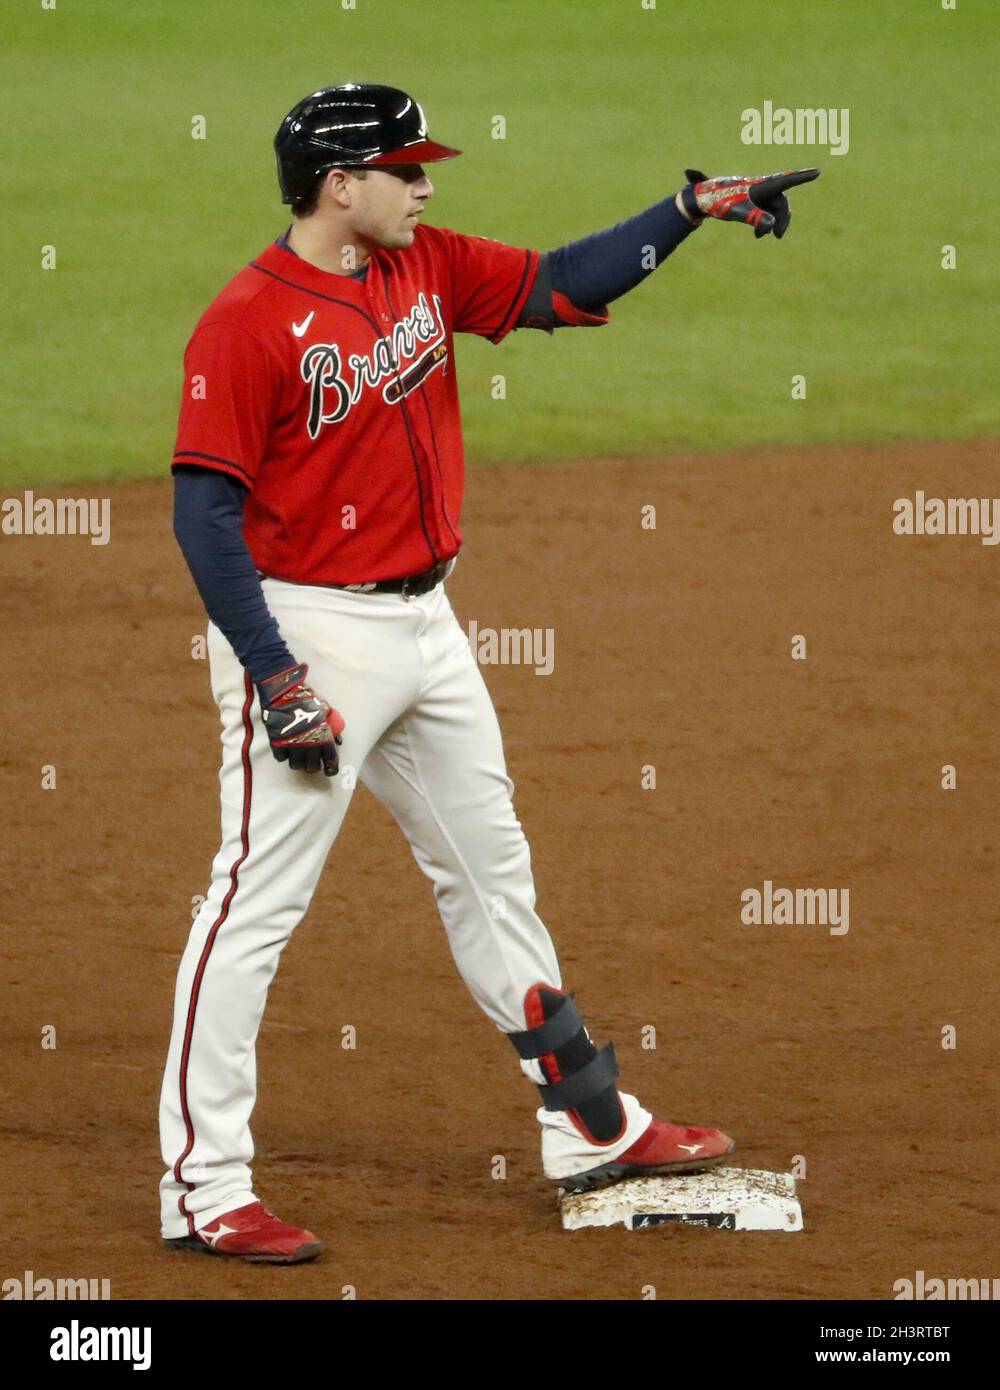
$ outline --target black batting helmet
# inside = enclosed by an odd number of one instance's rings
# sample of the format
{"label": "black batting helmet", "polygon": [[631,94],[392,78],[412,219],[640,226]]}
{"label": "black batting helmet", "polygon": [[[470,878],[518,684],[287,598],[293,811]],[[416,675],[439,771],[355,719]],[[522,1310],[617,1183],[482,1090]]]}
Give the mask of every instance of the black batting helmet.
{"label": "black batting helmet", "polygon": [[331,168],[436,162],[454,157],[462,152],[428,139],[426,120],[419,104],[404,91],[380,84],[346,84],[317,90],[298,103],[283,120],[274,140],[282,202],[291,204],[308,195],[318,177]]}

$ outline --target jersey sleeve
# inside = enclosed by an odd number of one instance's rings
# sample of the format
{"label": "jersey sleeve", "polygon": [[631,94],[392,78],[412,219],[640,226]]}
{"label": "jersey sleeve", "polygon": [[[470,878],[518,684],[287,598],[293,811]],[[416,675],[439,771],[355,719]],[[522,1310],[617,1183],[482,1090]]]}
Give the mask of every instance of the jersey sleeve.
{"label": "jersey sleeve", "polygon": [[537,251],[517,248],[483,237],[443,231],[445,251],[448,257],[453,294],[453,331],[472,333],[498,344],[514,328],[537,275],[539,256]]}
{"label": "jersey sleeve", "polygon": [[217,322],[199,325],[188,344],[184,355],[184,381],[177,436],[172,466],[199,466],[227,473],[252,488],[264,454],[280,398],[280,374],[270,352],[254,335],[233,323]]}

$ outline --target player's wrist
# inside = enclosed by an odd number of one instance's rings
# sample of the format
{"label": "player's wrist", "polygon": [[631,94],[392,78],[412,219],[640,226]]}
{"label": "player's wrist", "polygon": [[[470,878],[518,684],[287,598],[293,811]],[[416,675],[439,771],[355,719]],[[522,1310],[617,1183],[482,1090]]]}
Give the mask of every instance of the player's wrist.
{"label": "player's wrist", "polygon": [[262,705],[270,705],[295,686],[305,682],[308,672],[308,666],[303,663],[296,663],[281,670],[257,683]]}
{"label": "player's wrist", "polygon": [[685,219],[695,227],[699,226],[704,219],[703,215],[699,210],[693,184],[687,184],[675,196],[675,205],[678,211]]}

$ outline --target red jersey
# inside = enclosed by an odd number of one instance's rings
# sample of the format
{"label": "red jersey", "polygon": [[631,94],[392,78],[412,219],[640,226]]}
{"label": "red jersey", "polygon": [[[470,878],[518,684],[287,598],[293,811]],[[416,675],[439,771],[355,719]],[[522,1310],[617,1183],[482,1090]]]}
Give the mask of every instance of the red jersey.
{"label": "red jersey", "polygon": [[173,465],[197,465],[228,473],[249,487],[243,532],[257,569],[266,575],[301,583],[350,585],[417,574],[459,552],[464,459],[453,343],[454,332],[472,332],[498,344],[513,328],[535,280],[539,253],[419,224],[408,249],[373,252],[363,280],[322,271],[276,242],[236,275],[202,315],[186,348],[184,389]]}

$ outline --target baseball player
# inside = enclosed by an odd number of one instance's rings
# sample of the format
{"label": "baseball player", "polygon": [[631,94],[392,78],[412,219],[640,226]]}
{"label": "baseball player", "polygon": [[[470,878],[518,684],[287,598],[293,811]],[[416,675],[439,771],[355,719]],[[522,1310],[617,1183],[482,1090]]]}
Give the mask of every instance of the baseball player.
{"label": "baseball player", "polygon": [[626,1176],[703,1170],[724,1160],[734,1143],[717,1129],[661,1122],[619,1086],[612,1045],[596,1048],[562,979],[552,939],[537,914],[528,846],[515,813],[496,715],[466,635],[452,611],[444,586],[460,552],[463,455],[453,337],[463,331],[500,343],[514,329],[604,325],[609,303],[634,287],[709,218],[738,221],[781,238],[790,224],[786,189],[817,176],[817,169],[771,176],[710,178],[690,169],[682,190],[616,226],[544,254],[428,225],[422,220],[434,188],[423,167],[461,153],[430,139],[421,106],[404,92],[383,85],[349,84],[313,92],[290,111],[275,137],[280,193],[294,214],[290,228],[236,275],[202,315],[187,346],[174,472],[175,533],[207,610],[211,683],[222,721],[221,846],[181,963],[160,1107],[162,1236],[170,1247],[259,1261],[294,1263],[318,1257],[323,1246],[311,1232],[275,1219],[259,1200],[251,1174],[256,1038],[281,952],[308,906],[359,778],[394,815],[432,887],[458,970],[486,1016],[510,1039],[523,1072],[538,1086],[543,1173],[567,1190],[585,1190]]}

